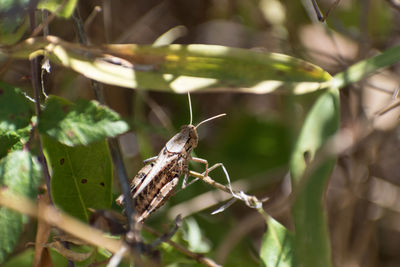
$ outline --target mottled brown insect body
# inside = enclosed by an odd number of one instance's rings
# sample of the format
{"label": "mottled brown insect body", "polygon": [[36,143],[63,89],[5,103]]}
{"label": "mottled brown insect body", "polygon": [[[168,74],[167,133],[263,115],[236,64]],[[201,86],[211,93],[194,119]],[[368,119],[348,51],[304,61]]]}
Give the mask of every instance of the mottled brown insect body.
{"label": "mottled brown insect body", "polygon": [[[188,173],[188,162],[191,158],[191,152],[197,145],[198,139],[196,127],[192,125],[186,125],[181,127],[181,131],[170,139],[154,160],[143,167],[134,178],[131,183],[131,192],[132,196],[135,200],[136,206],[135,207],[136,211],[139,215],[138,221],[143,221],[154,211],[163,205],[173,192],[179,181],[179,177],[183,174],[187,177]],[[117,201],[118,205],[122,205],[122,196]]]}
{"label": "mottled brown insect body", "polygon": [[[192,125],[192,112],[191,108],[190,95],[188,94],[190,113],[190,124],[182,126],[180,132],[171,138],[157,156],[145,161],[149,163],[144,166],[133,179],[131,183],[131,190],[132,198],[135,199],[135,207],[136,211],[139,216],[137,220],[142,221],[146,219],[151,213],[163,205],[173,192],[178,183],[180,175],[184,175],[183,186],[184,187],[189,174],[188,165],[189,160],[200,162],[205,164],[205,177],[208,173],[208,162],[203,159],[191,157],[191,153],[198,143],[197,127],[206,122],[227,114],[222,114],[212,117],[201,122],[196,126]],[[117,200],[117,205],[123,205],[123,196],[121,195]]]}

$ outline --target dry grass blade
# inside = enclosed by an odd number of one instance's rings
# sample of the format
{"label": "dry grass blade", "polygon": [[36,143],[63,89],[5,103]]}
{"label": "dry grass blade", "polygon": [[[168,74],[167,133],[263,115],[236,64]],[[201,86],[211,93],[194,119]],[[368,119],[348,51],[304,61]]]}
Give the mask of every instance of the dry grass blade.
{"label": "dry grass blade", "polygon": [[48,205],[43,207],[39,210],[37,205],[31,200],[25,197],[17,196],[8,190],[7,189],[0,191],[0,205],[16,211],[20,213],[39,218],[46,222],[48,224],[53,225],[66,232],[67,233],[79,238],[89,244],[104,248],[115,254],[123,245],[122,241],[112,239],[105,237],[103,232],[89,226],[62,212],[57,210],[52,206]]}

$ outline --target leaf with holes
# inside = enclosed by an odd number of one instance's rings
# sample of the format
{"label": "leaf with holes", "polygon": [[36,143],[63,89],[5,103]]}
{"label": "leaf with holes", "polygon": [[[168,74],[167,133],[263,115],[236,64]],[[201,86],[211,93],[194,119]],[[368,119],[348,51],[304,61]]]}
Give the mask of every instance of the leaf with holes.
{"label": "leaf with holes", "polygon": [[290,167],[295,195],[292,210],[295,233],[294,242],[296,263],[302,266],[331,266],[330,246],[328,228],[323,202],[323,198],[326,185],[334,166],[336,158],[330,157],[318,156],[318,152],[329,139],[338,131],[340,111],[339,104],[339,93],[337,89],[330,89],[319,96],[308,113],[303,125],[290,161]]}
{"label": "leaf with holes", "polygon": [[[37,188],[41,179],[41,169],[39,163],[33,158],[29,152],[25,151],[16,151],[10,153],[0,161],[0,187],[5,187],[12,192],[26,196],[35,197],[37,192]],[[4,261],[6,255],[12,252],[15,245],[16,244],[23,229],[23,225],[26,221],[26,217],[20,214],[0,206],[0,263]]]}
{"label": "leaf with holes", "polygon": [[40,132],[49,136],[61,143],[70,146],[90,144],[101,140],[107,137],[113,137],[127,131],[129,127],[126,122],[122,121],[117,113],[106,107],[100,105],[95,101],[80,100],[75,104],[68,101],[62,98],[54,96],[50,96],[47,101],[45,108],[41,114],[38,127]]}
{"label": "leaf with holes", "polygon": [[86,146],[80,146],[70,147],[57,142],[50,138],[43,136],[43,145],[45,149],[46,158],[49,160],[52,171],[51,188],[54,203],[61,208],[70,214],[84,221],[88,221],[88,208],[101,209],[106,209],[110,208],[112,199],[111,188],[112,190],[112,164],[110,155],[107,144],[105,140]]}

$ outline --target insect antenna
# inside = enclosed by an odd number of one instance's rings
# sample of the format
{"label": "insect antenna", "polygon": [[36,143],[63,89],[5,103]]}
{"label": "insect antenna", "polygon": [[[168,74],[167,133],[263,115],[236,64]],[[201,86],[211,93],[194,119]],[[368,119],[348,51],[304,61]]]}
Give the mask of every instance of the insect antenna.
{"label": "insect antenna", "polygon": [[190,124],[188,125],[192,125],[192,118],[193,120],[192,115],[192,107],[190,94],[191,93],[187,92],[189,105],[190,117]]}
{"label": "insect antenna", "polygon": [[204,120],[199,123],[195,126],[196,129],[202,124],[204,123],[220,117],[222,117],[226,115],[226,113],[222,113],[222,114],[217,115],[210,118]]}

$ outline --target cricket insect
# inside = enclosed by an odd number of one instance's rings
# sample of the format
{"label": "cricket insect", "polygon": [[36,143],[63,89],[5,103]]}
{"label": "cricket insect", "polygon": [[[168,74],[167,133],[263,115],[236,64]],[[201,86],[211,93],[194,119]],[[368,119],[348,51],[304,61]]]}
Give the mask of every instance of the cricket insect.
{"label": "cricket insect", "polygon": [[[225,114],[220,114],[202,121],[195,126],[192,123],[192,108],[189,94],[188,94],[190,117],[190,124],[182,126],[180,132],[173,136],[162,149],[158,155],[149,159],[145,160],[146,164],[133,179],[131,183],[131,196],[136,200],[135,209],[139,216],[137,220],[139,222],[143,221],[154,211],[163,205],[171,195],[178,183],[180,175],[184,175],[184,178],[182,187],[185,188],[189,174],[188,164],[190,160],[205,164],[205,175],[207,178],[208,172],[208,164],[207,160],[190,156],[193,150],[197,146],[198,142],[197,128],[204,123],[209,121],[227,115]],[[116,201],[118,205],[122,206],[124,201],[122,194]]]}

